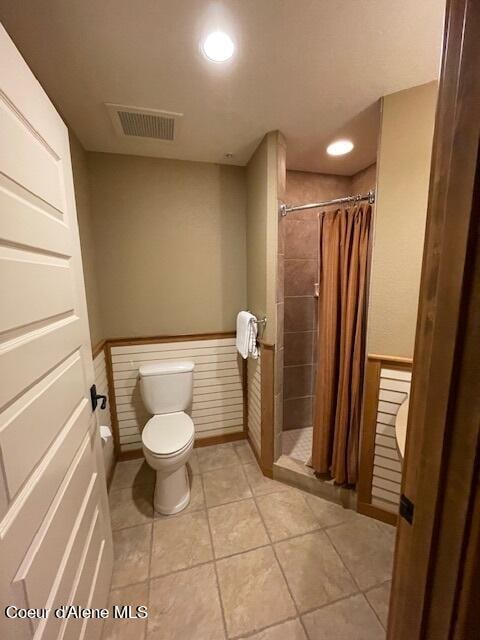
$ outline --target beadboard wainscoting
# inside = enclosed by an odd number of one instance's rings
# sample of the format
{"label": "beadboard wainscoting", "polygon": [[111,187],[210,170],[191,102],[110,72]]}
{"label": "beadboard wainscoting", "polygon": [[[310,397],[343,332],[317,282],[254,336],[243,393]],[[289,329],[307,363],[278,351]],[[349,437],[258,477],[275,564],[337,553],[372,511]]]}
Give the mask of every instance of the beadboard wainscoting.
{"label": "beadboard wainscoting", "polygon": [[257,360],[249,358],[247,362],[248,380],[247,386],[248,390],[248,433],[249,439],[254,449],[258,459],[261,459],[261,368],[261,358],[260,354]]}
{"label": "beadboard wainscoting", "polygon": [[[98,406],[95,413],[96,421],[99,429],[102,424],[112,430],[111,406],[107,374],[106,349],[104,343],[98,348],[94,349],[93,353],[94,379],[98,394],[107,396],[107,405],[105,411]],[[106,475],[107,479],[110,479],[113,471],[114,461],[114,441],[112,436],[106,441],[102,440],[102,447],[105,465]]]}
{"label": "beadboard wainscoting", "polygon": [[110,401],[107,377],[106,358],[106,354],[105,349],[102,348],[93,359],[94,372],[94,376],[97,393],[101,395],[105,395],[107,398],[107,405],[105,410],[101,410],[98,406],[97,419],[99,425],[105,425],[111,428]]}
{"label": "beadboard wainscoting", "polygon": [[368,356],[365,398],[359,486],[358,511],[395,524],[400,501],[402,461],[398,451],[395,429],[396,416],[401,405],[410,392],[412,363],[409,359],[390,358],[386,356]]}
{"label": "beadboard wainscoting", "polygon": [[374,454],[374,464],[372,478],[372,493],[371,504],[397,514],[400,500],[402,462],[398,450],[395,431],[395,421],[399,408],[410,392],[411,380],[411,371],[404,371],[383,367],[380,371],[379,393]]}
{"label": "beadboard wainscoting", "polygon": [[192,414],[195,426],[197,440],[216,437],[241,436],[244,432],[244,404],[242,379],[243,373],[243,364],[237,352],[234,337],[202,338],[193,335],[191,339],[156,340],[109,341],[111,361],[120,454],[141,450],[141,429],[150,417],[144,408],[140,394],[138,370],[140,366],[158,360],[191,360],[195,363]]}

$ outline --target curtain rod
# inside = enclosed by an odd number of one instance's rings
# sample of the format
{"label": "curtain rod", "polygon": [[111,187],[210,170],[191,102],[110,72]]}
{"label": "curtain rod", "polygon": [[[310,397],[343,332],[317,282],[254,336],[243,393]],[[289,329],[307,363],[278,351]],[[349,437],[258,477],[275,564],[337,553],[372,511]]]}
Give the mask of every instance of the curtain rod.
{"label": "curtain rod", "polygon": [[295,206],[288,206],[285,204],[280,204],[280,212],[282,216],[285,216],[291,212],[338,204],[342,204],[354,202],[367,201],[372,205],[375,201],[375,191],[371,190],[366,194],[361,194],[344,197],[322,202]]}

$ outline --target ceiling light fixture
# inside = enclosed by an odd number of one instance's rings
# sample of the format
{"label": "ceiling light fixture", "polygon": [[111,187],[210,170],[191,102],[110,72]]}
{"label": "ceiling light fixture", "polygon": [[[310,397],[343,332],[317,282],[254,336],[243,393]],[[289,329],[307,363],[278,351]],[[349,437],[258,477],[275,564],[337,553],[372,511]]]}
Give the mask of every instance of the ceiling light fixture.
{"label": "ceiling light fixture", "polygon": [[229,35],[221,31],[215,31],[208,35],[202,44],[202,49],[206,57],[210,60],[216,62],[224,62],[230,59],[233,55],[235,47],[233,42]]}
{"label": "ceiling light fixture", "polygon": [[328,145],[327,150],[327,154],[334,156],[338,156],[346,154],[352,151],[354,144],[350,140],[342,139],[343,140],[338,140]]}

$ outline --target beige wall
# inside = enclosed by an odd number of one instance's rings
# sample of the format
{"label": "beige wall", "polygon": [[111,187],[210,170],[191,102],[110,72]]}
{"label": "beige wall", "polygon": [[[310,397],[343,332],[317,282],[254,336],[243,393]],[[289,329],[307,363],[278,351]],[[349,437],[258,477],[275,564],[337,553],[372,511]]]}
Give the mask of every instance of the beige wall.
{"label": "beige wall", "polygon": [[87,155],[80,143],[73,133],[69,131],[70,146],[74,183],[76,205],[80,239],[88,313],[91,340],[93,347],[105,338],[100,312],[97,279],[95,247],[95,240],[91,208],[89,177],[87,161]]}
{"label": "beige wall", "polygon": [[246,203],[245,170],[239,167],[109,154],[89,153],[89,163],[101,309],[105,332],[108,337],[172,335],[234,330],[236,313],[246,305]]}
{"label": "beige wall", "polygon": [[378,180],[368,319],[368,352],[392,356],[412,357],[413,353],[427,204],[432,143],[437,91],[437,83],[433,82],[383,97],[381,130],[378,160]]}
{"label": "beige wall", "polygon": [[247,165],[247,301],[248,309],[258,317],[267,317],[267,324],[261,337],[266,343],[274,344],[276,332],[277,232],[278,206],[277,193],[277,173],[280,169],[279,162],[278,146],[283,140],[280,132],[270,132],[264,137]]}

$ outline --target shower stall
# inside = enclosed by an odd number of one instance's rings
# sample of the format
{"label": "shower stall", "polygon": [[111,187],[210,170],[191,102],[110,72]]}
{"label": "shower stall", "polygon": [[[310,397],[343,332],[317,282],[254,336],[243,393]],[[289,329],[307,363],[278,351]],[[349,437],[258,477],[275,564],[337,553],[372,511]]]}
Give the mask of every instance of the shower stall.
{"label": "shower stall", "polygon": [[340,207],[353,207],[362,203],[373,203],[377,167],[373,164],[362,171],[352,176],[330,175],[291,171],[287,171],[285,204],[279,216],[278,271],[278,314],[283,316],[283,347],[279,353],[280,364],[276,371],[283,396],[282,444],[280,454],[299,468],[310,469],[312,458],[316,397],[318,393],[317,372],[322,342],[319,338],[319,296],[321,284],[321,265],[322,225],[322,217],[326,211],[335,213]]}

